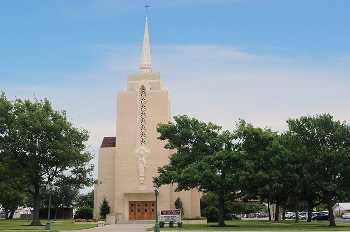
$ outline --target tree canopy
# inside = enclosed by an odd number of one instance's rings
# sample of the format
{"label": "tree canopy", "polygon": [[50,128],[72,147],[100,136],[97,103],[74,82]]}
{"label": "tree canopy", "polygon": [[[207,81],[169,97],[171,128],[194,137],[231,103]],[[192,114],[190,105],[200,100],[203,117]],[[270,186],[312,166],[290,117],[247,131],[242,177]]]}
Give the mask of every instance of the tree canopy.
{"label": "tree canopy", "polygon": [[219,225],[224,226],[224,198],[226,194],[236,195],[240,189],[239,182],[239,173],[241,165],[240,160],[240,155],[233,143],[234,135],[228,131],[224,131],[218,126],[214,124],[201,122],[196,119],[185,116],[174,117],[175,123],[163,124],[158,127],[158,131],[160,134],[160,140],[167,140],[166,148],[176,151],[170,158],[170,163],[159,170],[160,175],[155,180],[156,183],[163,184],[169,184],[176,183],[177,191],[186,190],[196,188],[200,191],[207,192],[215,192],[219,197]]}
{"label": "tree canopy", "polygon": [[3,93],[0,98],[0,108],[1,116],[0,120],[1,156],[8,161],[6,165],[10,166],[12,170],[20,170],[21,174],[23,189],[32,196],[34,209],[32,225],[39,225],[39,211],[41,204],[42,197],[46,190],[48,185],[55,185],[63,180],[73,182],[79,188],[88,185],[92,183],[90,176],[93,166],[89,163],[92,158],[91,154],[87,152],[85,144],[88,139],[88,131],[74,127],[67,117],[65,112],[54,110],[51,103],[47,99],[34,101],[17,99],[13,101],[8,100]]}
{"label": "tree canopy", "polygon": [[350,190],[350,174],[349,170],[350,164],[350,126],[344,122],[336,121],[330,114],[322,114],[324,115],[302,117],[298,119],[292,119],[288,120],[289,131],[306,149],[304,157],[303,169],[307,174],[306,179],[307,181],[308,191],[313,191],[323,203],[327,204],[330,215],[330,225],[334,227],[335,223],[332,207],[338,202],[348,198]]}
{"label": "tree canopy", "polygon": [[255,199],[276,205],[275,220],[280,220],[279,208],[288,208],[297,212],[301,206],[307,204],[310,221],[312,209],[320,203],[326,204],[328,208],[331,226],[335,226],[333,207],[339,201],[349,199],[350,181],[349,175],[350,159],[350,128],[347,123],[334,120],[330,114],[324,114],[287,120],[288,129],[282,133],[266,128],[256,127],[242,120],[238,122],[232,131],[224,130],[219,126],[212,123],[206,123],[187,116],[178,116],[174,118],[174,122],[159,125],[160,139],[166,141],[165,148],[172,150],[174,154],[170,157],[170,163],[159,169],[159,176],[153,180],[159,185],[166,184],[176,184],[178,191],[194,189],[207,193],[212,193],[217,196],[219,213],[219,225],[224,225],[225,203],[225,196],[230,195],[230,199]]}

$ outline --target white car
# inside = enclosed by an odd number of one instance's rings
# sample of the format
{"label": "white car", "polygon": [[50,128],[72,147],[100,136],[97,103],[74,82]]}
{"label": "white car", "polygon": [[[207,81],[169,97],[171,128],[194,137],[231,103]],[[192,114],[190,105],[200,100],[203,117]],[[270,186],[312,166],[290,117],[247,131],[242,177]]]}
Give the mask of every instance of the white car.
{"label": "white car", "polygon": [[350,219],[350,213],[344,213],[342,216],[343,219]]}

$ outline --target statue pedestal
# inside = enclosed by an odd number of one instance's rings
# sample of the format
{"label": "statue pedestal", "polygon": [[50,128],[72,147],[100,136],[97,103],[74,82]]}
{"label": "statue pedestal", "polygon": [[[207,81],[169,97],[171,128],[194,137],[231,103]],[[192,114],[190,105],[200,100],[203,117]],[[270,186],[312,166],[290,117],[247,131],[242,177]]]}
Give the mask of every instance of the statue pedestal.
{"label": "statue pedestal", "polygon": [[146,190],[146,186],[144,185],[139,185],[137,188],[137,190],[142,191]]}
{"label": "statue pedestal", "polygon": [[107,215],[106,218],[106,223],[107,225],[111,225],[116,224],[116,217],[112,215]]}

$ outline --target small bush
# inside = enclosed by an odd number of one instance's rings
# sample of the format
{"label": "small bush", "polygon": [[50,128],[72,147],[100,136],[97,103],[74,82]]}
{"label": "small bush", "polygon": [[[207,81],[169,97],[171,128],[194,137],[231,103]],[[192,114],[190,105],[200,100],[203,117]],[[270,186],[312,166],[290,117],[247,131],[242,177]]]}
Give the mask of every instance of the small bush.
{"label": "small bush", "polygon": [[93,209],[89,207],[81,207],[83,208],[78,208],[78,209],[75,214],[74,217],[74,219],[92,219],[93,217]]}
{"label": "small bush", "polygon": [[172,227],[170,228],[174,227],[174,222],[172,221],[169,222],[169,227]]}
{"label": "small bush", "polygon": [[159,221],[159,224],[160,228],[163,228],[165,224],[162,220],[160,223]]}
{"label": "small bush", "polygon": [[110,207],[108,201],[105,199],[104,199],[101,204],[100,207],[100,213],[101,219],[106,219],[106,217],[110,212]]}
{"label": "small bush", "polygon": [[183,223],[182,222],[178,222],[177,225],[180,229],[183,225]]}
{"label": "small bush", "polygon": [[217,208],[215,207],[208,207],[206,210],[205,214],[207,218],[207,221],[210,222],[218,222],[219,216],[219,212]]}

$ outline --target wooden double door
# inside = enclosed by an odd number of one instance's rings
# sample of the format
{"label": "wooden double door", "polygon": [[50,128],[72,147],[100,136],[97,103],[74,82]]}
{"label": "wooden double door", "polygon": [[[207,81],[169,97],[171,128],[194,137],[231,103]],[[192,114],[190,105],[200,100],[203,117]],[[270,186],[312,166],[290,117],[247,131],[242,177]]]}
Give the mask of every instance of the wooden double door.
{"label": "wooden double door", "polygon": [[155,201],[129,201],[129,220],[154,220],[155,218],[156,213],[155,210]]}

